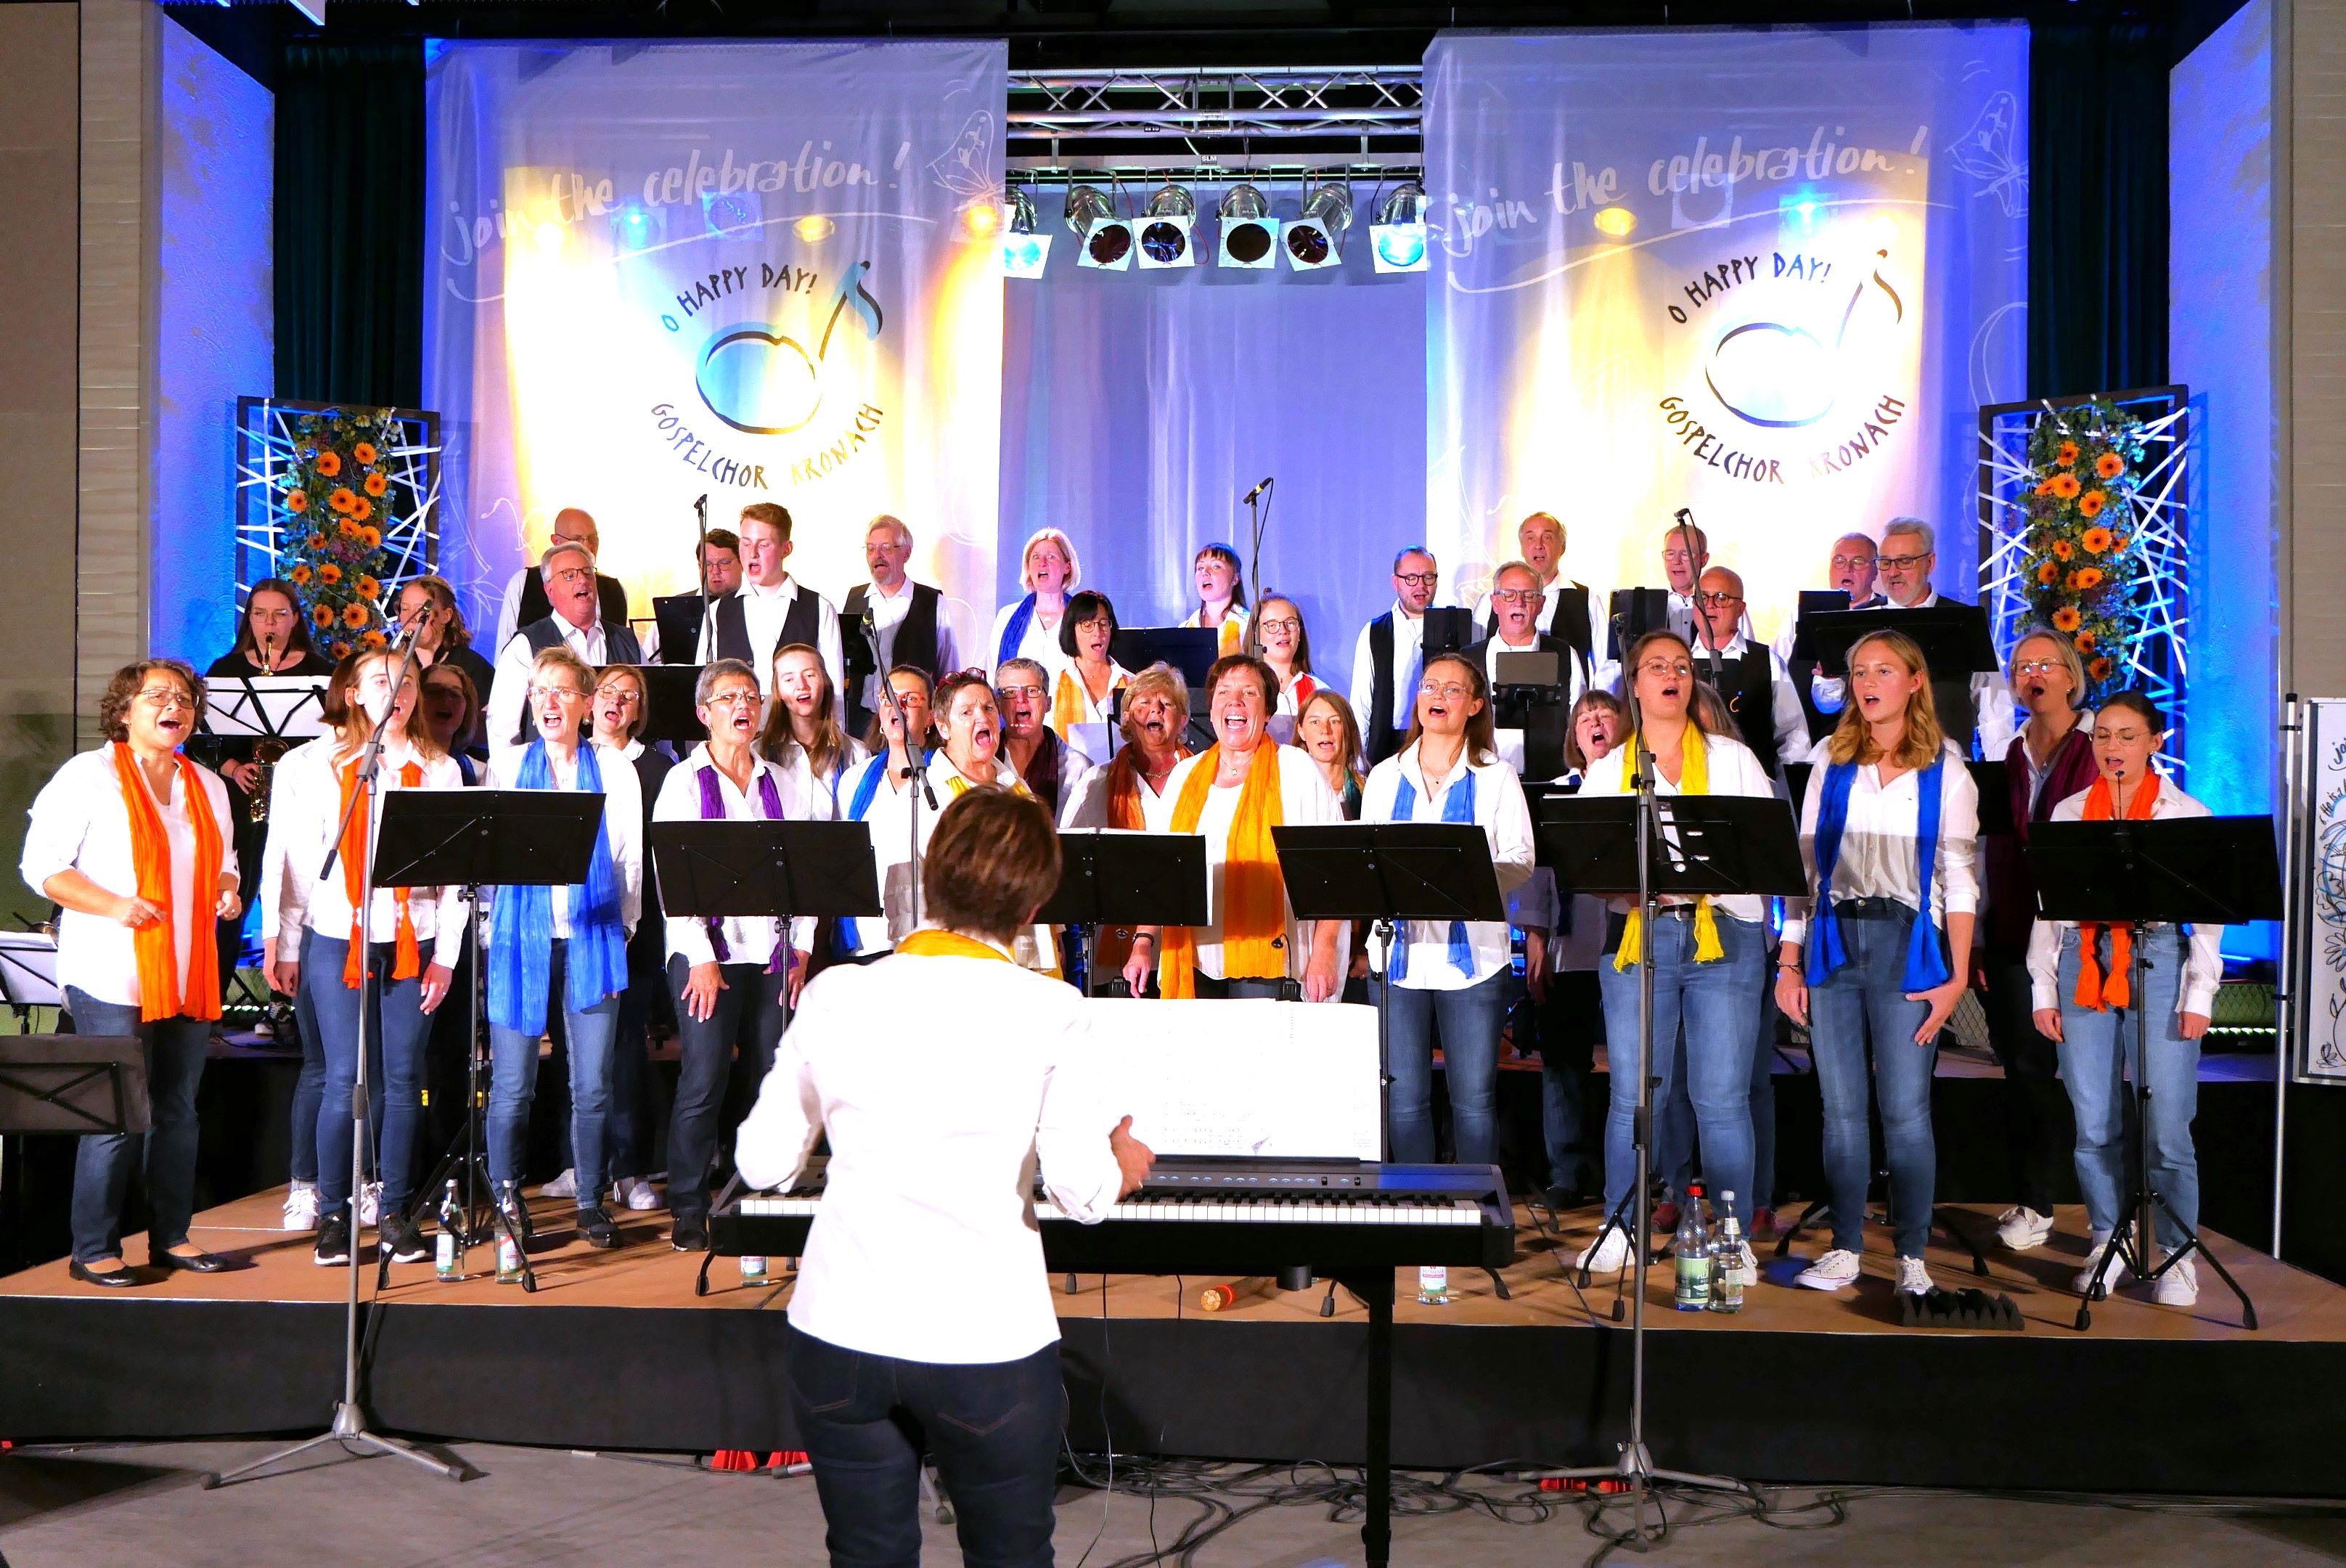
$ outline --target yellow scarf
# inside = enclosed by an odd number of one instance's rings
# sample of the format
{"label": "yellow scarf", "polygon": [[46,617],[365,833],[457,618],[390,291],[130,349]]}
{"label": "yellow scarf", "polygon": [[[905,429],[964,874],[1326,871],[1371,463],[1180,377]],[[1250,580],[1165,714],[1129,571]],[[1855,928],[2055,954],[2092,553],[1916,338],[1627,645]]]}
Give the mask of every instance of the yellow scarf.
{"label": "yellow scarf", "polygon": [[960,933],[935,928],[923,928],[908,934],[896,949],[899,953],[914,956],[953,956],[1013,962],[1008,956],[989,943]]}
{"label": "yellow scarf", "polygon": [[[1086,722],[1086,715],[1089,703],[1087,690],[1079,673],[1071,666],[1061,670],[1057,679],[1049,725],[1063,742],[1070,739],[1070,731],[1075,726]],[[1128,674],[1111,666],[1109,695],[1127,685],[1130,678]]]}
{"label": "yellow scarf", "polygon": [[[1264,738],[1252,753],[1223,855],[1221,917],[1226,978],[1276,979],[1286,977],[1286,899],[1271,830],[1284,823],[1277,745]],[[1162,934],[1159,969],[1161,994],[1168,999],[1195,997],[1197,944],[1194,928],[1170,926]],[[1196,832],[1218,773],[1219,745],[1201,754],[1178,797],[1171,825],[1174,832]]]}
{"label": "yellow scarf", "polygon": [[[1680,795],[1708,795],[1707,742],[1699,730],[1688,724],[1681,738],[1681,773],[1677,791]],[[1713,962],[1724,956],[1710,898],[1706,896],[1697,899],[1695,918],[1697,963]],[[1639,962],[1642,948],[1642,910],[1631,909],[1613,965],[1618,973]],[[1626,795],[1635,792],[1636,761],[1640,747],[1633,743],[1622,748],[1621,792]]]}

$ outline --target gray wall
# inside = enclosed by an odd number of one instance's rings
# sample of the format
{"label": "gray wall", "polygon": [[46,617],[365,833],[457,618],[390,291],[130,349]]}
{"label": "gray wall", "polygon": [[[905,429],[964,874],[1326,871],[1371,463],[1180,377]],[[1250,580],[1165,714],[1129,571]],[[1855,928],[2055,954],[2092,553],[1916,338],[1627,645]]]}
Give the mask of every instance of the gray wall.
{"label": "gray wall", "polygon": [[2346,313],[2339,306],[2346,297],[2346,0],[2283,0],[2276,14],[2276,166],[2287,174],[2276,181],[2276,380],[2280,392],[2276,432],[2284,478],[2281,525],[2281,687],[2310,697],[2346,697]]}

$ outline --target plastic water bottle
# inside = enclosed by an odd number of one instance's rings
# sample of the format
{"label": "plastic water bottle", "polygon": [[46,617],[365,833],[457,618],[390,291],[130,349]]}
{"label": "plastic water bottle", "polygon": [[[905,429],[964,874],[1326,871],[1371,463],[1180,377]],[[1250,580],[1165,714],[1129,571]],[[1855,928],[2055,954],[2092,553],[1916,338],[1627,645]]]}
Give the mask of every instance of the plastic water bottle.
{"label": "plastic water bottle", "polygon": [[449,1179],[438,1214],[440,1229],[435,1242],[435,1272],[438,1278],[446,1282],[463,1278],[465,1259],[455,1180]]}
{"label": "plastic water bottle", "polygon": [[1739,1313],[1743,1304],[1744,1286],[1739,1273],[1743,1237],[1734,1213],[1734,1194],[1723,1193],[1713,1246],[1708,1310],[1722,1313]]}
{"label": "plastic water bottle", "polygon": [[517,1234],[512,1217],[517,1211],[519,1201],[515,1183],[506,1183],[497,1196],[498,1209],[505,1221],[498,1226],[496,1246],[496,1278],[499,1283],[519,1283],[523,1278],[522,1254]]}
{"label": "plastic water bottle", "polygon": [[769,1271],[769,1260],[765,1256],[743,1255],[738,1259],[741,1281],[745,1286],[762,1285],[768,1282]]}
{"label": "plastic water bottle", "polygon": [[1709,1241],[1704,1218],[1701,1184],[1691,1184],[1673,1242],[1676,1286],[1674,1306],[1679,1311],[1701,1311],[1708,1309],[1711,1288],[1711,1264]]}
{"label": "plastic water bottle", "polygon": [[1421,1304],[1434,1306],[1448,1305],[1450,1298],[1447,1288],[1447,1266],[1421,1267],[1419,1270],[1419,1293],[1417,1298]]}

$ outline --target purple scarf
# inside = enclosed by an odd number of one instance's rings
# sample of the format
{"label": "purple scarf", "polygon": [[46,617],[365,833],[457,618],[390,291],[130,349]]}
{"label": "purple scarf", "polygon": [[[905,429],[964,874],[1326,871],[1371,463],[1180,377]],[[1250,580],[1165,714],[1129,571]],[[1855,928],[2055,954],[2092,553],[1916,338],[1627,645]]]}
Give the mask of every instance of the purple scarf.
{"label": "purple scarf", "polygon": [[[721,820],[727,818],[719,780],[719,771],[712,762],[699,772],[700,815],[702,820]],[[784,815],[771,772],[760,766],[757,777],[763,816],[770,820],[780,820]],[[729,946],[721,932],[722,920],[712,918],[706,921],[715,959],[720,963],[729,962]],[[773,973],[785,962],[789,950],[787,932],[779,932],[776,944],[766,971]]]}

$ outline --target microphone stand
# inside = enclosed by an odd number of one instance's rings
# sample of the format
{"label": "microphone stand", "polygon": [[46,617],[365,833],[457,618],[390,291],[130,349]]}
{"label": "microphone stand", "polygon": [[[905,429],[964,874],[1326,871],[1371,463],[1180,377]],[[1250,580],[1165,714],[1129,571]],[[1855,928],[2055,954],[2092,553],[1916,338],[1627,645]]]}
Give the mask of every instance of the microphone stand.
{"label": "microphone stand", "polygon": [[368,1039],[372,996],[380,999],[371,955],[379,775],[383,743],[402,690],[416,666],[417,626],[402,631],[402,661],[384,705],[362,749],[352,799],[344,810],[319,874],[321,882],[332,874],[354,813],[363,801],[369,820],[360,845],[360,890],[357,922],[362,972],[355,1074],[351,1106],[353,1125],[350,1192],[347,1200],[351,1252],[346,1311],[342,1393],[326,1432],[226,1472],[205,1473],[199,1480],[202,1490],[211,1490],[320,1447],[334,1443],[351,1454],[393,1454],[461,1483],[471,1472],[464,1467],[445,1462],[408,1443],[369,1431],[359,1398],[359,1205],[369,1124]]}
{"label": "microphone stand", "polygon": [[[1260,554],[1266,529],[1270,500],[1274,498],[1275,478],[1268,477],[1243,498],[1250,512],[1249,575],[1250,602],[1259,613],[1262,591],[1260,569]],[[1247,650],[1250,656],[1259,658],[1262,656],[1260,636],[1258,631],[1249,636]]]}
{"label": "microphone stand", "polygon": [[[882,668],[878,677],[879,692],[884,708],[893,713],[905,747],[906,765],[899,776],[909,782],[907,864],[912,870],[913,924],[917,927],[921,918],[917,817],[923,799],[933,812],[936,809],[934,795],[927,779],[925,747],[910,732],[909,722],[887,677],[888,672]],[[880,650],[875,618],[867,598],[863,625],[876,660]],[[884,930],[887,920],[883,885],[882,920]]]}
{"label": "microphone stand", "polygon": [[691,663],[703,663],[699,644],[708,642],[713,653],[713,634],[710,628],[713,605],[708,584],[706,551],[709,531],[707,516],[708,495],[705,492],[694,503],[698,523],[698,542],[696,549],[696,582],[699,591],[703,612]]}

